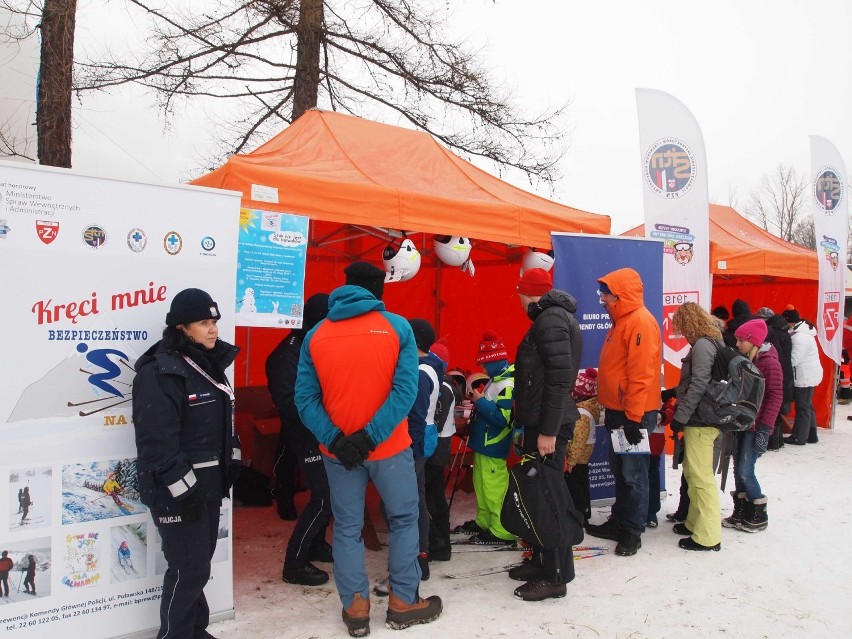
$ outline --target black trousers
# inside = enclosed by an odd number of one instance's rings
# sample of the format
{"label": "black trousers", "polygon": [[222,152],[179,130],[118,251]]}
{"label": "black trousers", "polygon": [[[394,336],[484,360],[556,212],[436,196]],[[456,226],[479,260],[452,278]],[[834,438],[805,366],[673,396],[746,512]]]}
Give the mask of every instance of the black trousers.
{"label": "black trousers", "polygon": [[591,510],[588,473],[589,469],[588,464],[575,464],[571,470],[565,472],[565,480],[573,502],[575,507],[583,514],[586,524],[591,516]]}
{"label": "black trousers", "polygon": [[212,557],[216,548],[221,500],[213,502],[205,502],[198,520],[193,522],[184,521],[175,509],[151,508],[151,515],[162,540],[162,548],[168,566],[164,576],[160,612],[160,628],[156,639],[191,639],[205,636],[205,630],[209,622],[209,608],[203,590],[210,577]]}
{"label": "black trousers", "polygon": [[[548,550],[533,546],[533,561],[540,561],[546,579],[553,583],[570,583],[575,577],[575,570],[572,546],[559,547],[552,550]],[[564,472],[567,446],[570,433],[560,432],[557,436],[556,441],[555,452],[547,457],[544,463],[557,469],[561,476]],[[538,432],[528,430],[525,434],[524,451],[530,453],[537,451]],[[566,518],[571,516],[566,512],[561,515]]]}
{"label": "black trousers", "polygon": [[427,460],[425,468],[425,490],[426,504],[430,517],[429,542],[430,552],[447,548],[450,544],[450,514],[445,492],[445,466],[432,464]]}
{"label": "black trousers", "polygon": [[8,597],[9,595],[9,591],[8,576],[2,576],[0,579],[0,595]]}
{"label": "black trousers", "polygon": [[[284,441],[285,447],[293,452],[298,466],[303,472],[310,491],[310,500],[299,516],[288,543],[285,556],[285,565],[293,569],[302,568],[308,563],[312,546],[317,543],[325,540],[326,530],[331,518],[330,491],[327,476],[317,441],[304,427],[282,426],[281,437]],[[301,428],[305,433],[296,432]]]}

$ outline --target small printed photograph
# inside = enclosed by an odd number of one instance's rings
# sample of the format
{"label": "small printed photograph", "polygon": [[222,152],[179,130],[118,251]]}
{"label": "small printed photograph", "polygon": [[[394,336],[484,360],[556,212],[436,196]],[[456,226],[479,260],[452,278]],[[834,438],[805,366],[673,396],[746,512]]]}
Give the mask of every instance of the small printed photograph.
{"label": "small printed photograph", "polygon": [[64,571],[61,580],[63,585],[72,590],[79,590],[96,586],[106,581],[105,569],[108,565],[103,556],[103,548],[102,533],[94,531],[85,531],[77,533],[66,533],[65,538]]}
{"label": "small printed photograph", "polygon": [[29,530],[51,526],[52,467],[36,467],[15,469],[9,472],[9,502],[10,506],[9,521],[9,532],[16,532],[24,529]]}
{"label": "small printed photograph", "polygon": [[111,527],[111,550],[110,583],[124,582],[141,578],[146,576],[147,566],[147,523],[142,522],[119,526]]}
{"label": "small printed photograph", "polygon": [[217,539],[217,545],[212,558],[212,562],[220,562],[227,561],[228,557],[229,518],[229,512],[227,507],[220,510],[220,518]]}
{"label": "small printed photograph", "polygon": [[136,459],[123,459],[63,465],[62,476],[62,524],[80,523],[143,513],[148,509],[139,501],[138,483],[136,472]]}
{"label": "small printed photograph", "polygon": [[0,543],[0,605],[16,603],[49,596],[51,592],[51,541],[49,537]]}

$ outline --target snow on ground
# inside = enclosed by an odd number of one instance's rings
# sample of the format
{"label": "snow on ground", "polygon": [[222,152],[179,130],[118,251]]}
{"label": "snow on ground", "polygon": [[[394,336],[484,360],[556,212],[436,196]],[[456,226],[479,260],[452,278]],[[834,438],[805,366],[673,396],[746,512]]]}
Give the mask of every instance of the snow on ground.
{"label": "snow on ground", "polygon": [[[696,553],[677,548],[678,537],[666,523],[642,536],[643,547],[635,557],[625,558],[612,554],[576,562],[577,578],[569,585],[567,598],[536,603],[517,601],[511,593],[518,584],[502,574],[451,581],[440,574],[508,563],[516,556],[510,552],[456,554],[449,563],[432,562],[432,578],[421,585],[421,595],[441,595],[445,611],[435,623],[403,630],[404,637],[436,637],[440,632],[466,639],[506,637],[647,638],[669,637],[806,638],[852,637],[851,527],[852,512],[852,474],[848,461],[852,456],[852,406],[838,406],[835,431],[820,430],[820,444],[769,452],[758,462],[757,473],[769,502],[770,526],[756,535],[723,528],[722,552]],[[284,549],[294,523],[279,520],[273,508],[234,508],[234,537],[235,619],[211,625],[210,632],[221,639],[303,639],[347,636],[333,579],[325,586],[310,588],[281,582]],[[384,628],[385,600],[372,595],[371,637],[400,637],[398,632]],[[473,495],[457,494],[452,513],[453,525],[474,515]],[[667,470],[668,497],[663,502],[660,517],[676,508],[680,471]],[[366,552],[370,579],[385,576],[385,552]],[[601,523],[609,514],[609,507],[596,508],[592,523]],[[613,547],[615,543],[586,536],[585,543]],[[731,512],[730,496],[723,495],[721,517]],[[302,492],[296,499],[300,506],[306,497]],[[317,564],[330,571],[331,565]]]}

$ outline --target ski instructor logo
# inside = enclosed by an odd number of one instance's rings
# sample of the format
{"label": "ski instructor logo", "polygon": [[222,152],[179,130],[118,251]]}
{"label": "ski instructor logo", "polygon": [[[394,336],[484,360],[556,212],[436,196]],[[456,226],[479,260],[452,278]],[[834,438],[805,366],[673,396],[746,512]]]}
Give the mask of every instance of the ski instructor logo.
{"label": "ski instructor logo", "polygon": [[645,155],[644,162],[644,170],[646,179],[652,191],[658,196],[669,199],[675,199],[684,196],[693,185],[696,175],[696,166],[694,154],[686,144],[677,138],[668,137],[660,139],[653,143]]}
{"label": "ski instructor logo", "polygon": [[819,207],[828,215],[832,215],[843,198],[843,182],[838,176],[838,172],[831,167],[827,166],[821,169],[816,175],[813,182],[813,191],[814,197]]}

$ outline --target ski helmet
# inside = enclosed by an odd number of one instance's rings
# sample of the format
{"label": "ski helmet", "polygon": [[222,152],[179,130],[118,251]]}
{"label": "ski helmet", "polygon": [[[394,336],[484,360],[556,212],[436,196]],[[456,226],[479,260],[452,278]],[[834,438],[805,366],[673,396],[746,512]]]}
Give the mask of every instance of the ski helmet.
{"label": "ski helmet", "polygon": [[532,249],[523,256],[520,274],[522,275],[527,270],[537,268],[539,268],[549,272],[552,268],[554,263],[554,258],[548,253],[540,252],[534,249]]}
{"label": "ski helmet", "polygon": [[123,540],[120,545],[121,548],[127,548],[128,546],[127,541],[125,540]]}
{"label": "ski helmet", "polygon": [[481,392],[485,385],[490,381],[490,377],[484,373],[473,373],[467,377],[466,384],[466,389],[468,396],[474,390]]}
{"label": "ski helmet", "polygon": [[406,281],[413,278],[419,270],[421,263],[421,256],[411,239],[405,238],[400,244],[398,248],[394,247],[393,243],[389,244],[383,251],[383,261],[386,272],[385,282],[397,282]]}
{"label": "ski helmet", "polygon": [[437,256],[443,263],[452,266],[461,266],[468,260],[471,250],[471,242],[469,238],[458,236],[436,235],[433,239],[433,246]]}

